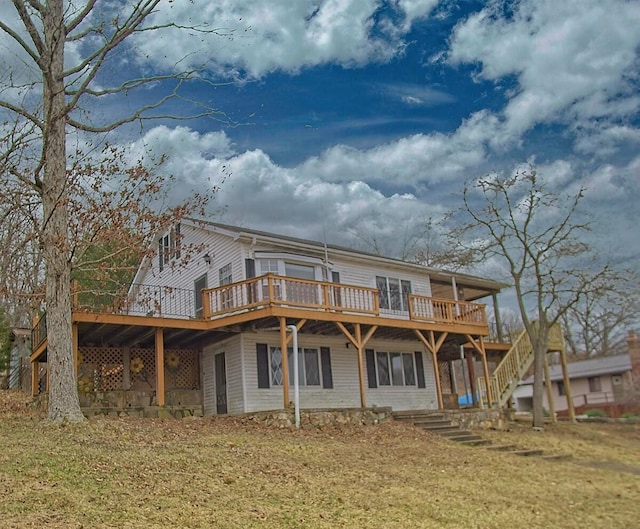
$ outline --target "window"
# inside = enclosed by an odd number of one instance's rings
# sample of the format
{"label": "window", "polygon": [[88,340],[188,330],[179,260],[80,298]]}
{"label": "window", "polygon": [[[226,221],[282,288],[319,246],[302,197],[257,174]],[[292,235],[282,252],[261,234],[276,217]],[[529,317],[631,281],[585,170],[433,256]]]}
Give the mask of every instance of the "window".
{"label": "window", "polygon": [[169,233],[160,238],[158,242],[158,248],[159,268],[161,272],[167,264],[173,259],[177,259],[181,257],[180,236],[180,223],[178,223],[172,227]]}
{"label": "window", "polygon": [[219,286],[228,285],[232,283],[232,267],[231,263],[226,265],[219,269]]}
{"label": "window", "polygon": [[602,391],[601,388],[601,382],[600,377],[590,377],[589,379],[588,377],[589,391],[592,392],[598,392]]}
{"label": "window", "polygon": [[381,309],[400,311],[408,311],[409,307],[409,302],[408,297],[411,292],[411,285],[410,281],[402,280],[395,278],[391,278],[380,276],[376,276],[376,285],[379,295],[379,304]]}
{"label": "window", "polygon": [[[285,262],[285,275],[289,278],[293,278],[294,280],[287,280],[286,285],[286,299],[293,302],[307,304],[318,304],[318,293],[316,284],[306,282],[305,280],[313,281],[315,278],[315,267],[310,265],[305,265],[287,262]],[[294,281],[300,279],[304,281]]]}
{"label": "window", "polygon": [[[300,386],[321,386],[321,379],[318,349],[314,348],[298,348],[298,374]],[[270,357],[271,385],[276,386],[282,386],[284,378],[282,368],[282,355],[279,347],[270,347]],[[293,352],[293,348],[288,348],[288,353],[287,357],[289,372],[289,384],[294,385],[294,374],[293,369],[294,363]]]}
{"label": "window", "polygon": [[[303,386],[320,386],[324,389],[333,389],[330,347],[321,347],[319,348],[299,348],[299,383]],[[269,388],[273,386],[282,386],[284,378],[282,370],[282,355],[279,347],[271,347],[263,343],[256,343],[256,350],[258,388]],[[288,359],[290,374],[290,383],[293,383],[292,369],[293,365],[293,350],[288,349]]]}
{"label": "window", "polygon": [[560,381],[557,383],[558,387],[558,392],[559,396],[564,396],[566,395],[566,391],[565,386],[563,381]]}
{"label": "window", "polygon": [[279,274],[279,264],[277,259],[258,259],[259,271],[259,275],[263,275],[268,273]]}
{"label": "window", "polygon": [[393,352],[389,353],[385,352],[377,351],[375,357],[377,362],[375,362],[378,386],[416,386],[416,376],[414,360],[414,354],[410,353],[397,353]]}
{"label": "window", "polygon": [[[230,263],[219,269],[219,286],[231,285],[232,281],[232,264]],[[223,289],[220,292],[220,298],[221,308],[226,309],[233,307],[233,288]]]}
{"label": "window", "polygon": [[194,293],[195,311],[195,315],[197,319],[203,316],[203,295],[202,291],[207,288],[207,277],[208,276],[204,275],[194,281]]}

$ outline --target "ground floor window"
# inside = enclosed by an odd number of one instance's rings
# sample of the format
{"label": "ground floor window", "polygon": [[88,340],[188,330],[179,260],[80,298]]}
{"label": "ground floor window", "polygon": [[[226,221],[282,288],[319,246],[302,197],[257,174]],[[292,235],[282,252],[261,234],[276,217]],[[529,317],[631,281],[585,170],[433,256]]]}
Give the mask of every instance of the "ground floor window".
{"label": "ground floor window", "polygon": [[589,379],[588,377],[589,391],[592,392],[598,392],[602,391],[601,388],[601,382],[600,377],[590,377]]}
{"label": "ground floor window", "polygon": [[375,364],[378,386],[416,386],[416,379],[414,359],[414,353],[385,352],[377,351]]}
{"label": "ground floor window", "polygon": [[[326,388],[333,388],[331,366],[330,349],[326,347],[305,347],[298,349],[298,377],[300,386],[314,386]],[[282,364],[282,353],[280,347],[270,347],[265,344],[257,344],[258,380],[259,387],[283,386],[284,378]],[[289,370],[289,384],[293,385],[294,381],[293,365],[294,366],[293,348],[287,348],[287,358]]]}
{"label": "ground floor window", "polygon": [[[319,362],[319,353],[317,348],[298,348],[298,371],[299,385],[304,386],[321,386]],[[270,347],[271,385],[283,385],[282,357],[281,348],[277,347]],[[294,384],[294,377],[293,368],[294,364],[293,349],[288,347],[287,356],[289,371],[289,384]]]}

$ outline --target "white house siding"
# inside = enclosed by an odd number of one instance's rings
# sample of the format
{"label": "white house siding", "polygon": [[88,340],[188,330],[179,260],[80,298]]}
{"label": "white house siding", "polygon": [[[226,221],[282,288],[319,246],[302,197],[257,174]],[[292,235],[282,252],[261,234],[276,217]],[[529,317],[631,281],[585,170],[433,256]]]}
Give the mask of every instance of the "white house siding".
{"label": "white house siding", "polygon": [[236,414],[244,412],[243,382],[242,365],[241,337],[237,336],[211,346],[205,347],[202,354],[202,377],[203,407],[205,415],[216,415],[215,363],[214,359],[216,354],[225,353],[228,414]]}
{"label": "white house siding", "polygon": [[[188,225],[181,224],[181,239],[184,246],[200,247],[198,251],[193,254],[184,266],[172,266],[173,260],[166,264],[160,272],[159,257],[156,253],[151,262],[151,266],[136,278],[137,282],[144,285],[157,286],[168,286],[193,292],[195,281],[205,275],[207,276],[207,287],[212,288],[219,286],[219,270],[227,264],[232,263],[232,282],[244,280],[244,261],[241,245],[235,242],[233,238],[221,233],[217,233]],[[184,308],[193,310],[195,316],[195,299],[183,299],[183,304],[188,303],[192,306]],[[205,264],[204,254],[210,255],[212,261],[210,265]],[[190,293],[181,293],[177,292],[168,295],[176,297],[180,295],[190,297]],[[171,300],[165,299],[163,305],[169,306]],[[183,258],[189,250],[183,250]]]}
{"label": "white house siding", "polygon": [[425,379],[425,388],[419,388],[415,386],[379,386],[375,388],[369,388],[368,374],[365,368],[365,378],[366,398],[368,406],[390,406],[395,410],[414,410],[437,409],[437,392],[432,357],[430,353],[424,352],[424,346],[418,342],[378,341],[372,339],[365,348],[388,352],[412,353],[418,351],[423,351],[422,356]]}
{"label": "white house siding", "polygon": [[[315,408],[345,408],[360,407],[360,396],[357,351],[352,346],[346,347],[347,338],[340,336],[331,337],[323,336],[312,336],[299,333],[298,346],[312,348],[329,347],[331,351],[331,363],[333,383],[333,389],[326,389],[316,386],[310,387],[300,386],[300,405],[302,409]],[[272,386],[268,388],[258,388],[256,344],[265,342],[270,347],[280,347],[279,332],[263,332],[261,333],[244,333],[243,338],[246,394],[245,411],[262,411],[283,408],[283,386]],[[391,406],[395,409],[426,409],[437,408],[437,401],[431,356],[423,352],[426,389],[415,386],[403,387],[388,387],[369,389],[365,371],[365,386],[368,406]],[[385,342],[372,339],[366,347],[384,351],[413,353],[423,349],[418,342]],[[293,401],[293,387],[290,387],[289,398]]]}
{"label": "white house siding", "polygon": [[421,273],[410,270],[402,270],[398,268],[391,268],[380,265],[373,264],[369,265],[344,260],[332,259],[333,263],[332,271],[340,272],[340,283],[372,288],[376,288],[376,276],[381,276],[401,279],[410,281],[413,294],[425,296],[431,296],[431,290],[429,278],[426,273]]}

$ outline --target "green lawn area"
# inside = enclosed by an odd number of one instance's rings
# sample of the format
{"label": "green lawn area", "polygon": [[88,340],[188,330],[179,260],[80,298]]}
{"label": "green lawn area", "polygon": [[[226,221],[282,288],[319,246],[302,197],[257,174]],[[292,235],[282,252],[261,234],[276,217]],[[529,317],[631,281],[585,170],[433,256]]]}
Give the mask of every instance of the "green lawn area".
{"label": "green lawn area", "polygon": [[509,432],[488,432],[494,443],[508,442],[546,447],[551,453],[574,453],[572,462],[551,462],[489,451],[483,448],[463,447],[394,421],[372,426],[301,430],[268,428],[249,419],[216,418],[168,420],[102,418],[71,426],[52,427],[25,406],[29,397],[3,391],[0,400],[0,528],[99,528],[449,528],[636,528],[640,517],[640,428],[636,425],[580,424],[551,426],[539,434],[526,427],[514,425]]}

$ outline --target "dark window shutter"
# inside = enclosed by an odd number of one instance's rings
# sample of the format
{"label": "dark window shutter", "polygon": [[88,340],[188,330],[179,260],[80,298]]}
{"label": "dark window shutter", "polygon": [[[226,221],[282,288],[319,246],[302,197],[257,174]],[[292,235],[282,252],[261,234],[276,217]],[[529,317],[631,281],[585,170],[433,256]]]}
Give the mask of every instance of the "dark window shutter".
{"label": "dark window shutter", "polygon": [[268,345],[258,343],[256,346],[257,359],[258,381],[258,388],[269,388],[270,386],[269,358],[268,351]]}
{"label": "dark window shutter", "polygon": [[249,279],[255,277],[255,260],[253,259],[245,259],[245,271],[246,279]]}
{"label": "dark window shutter", "polygon": [[423,361],[423,357],[421,352],[415,352],[416,369],[418,386],[420,388],[425,388],[426,386],[425,381],[425,377]]}
{"label": "dark window shutter", "polygon": [[340,275],[338,271],[332,271],[331,275],[332,277],[332,282],[336,283],[340,283]]}
{"label": "dark window shutter", "polygon": [[331,365],[330,348],[326,347],[320,347],[321,358],[322,380],[323,388],[328,389],[332,389],[333,385]]}
{"label": "dark window shutter", "polygon": [[[255,277],[255,259],[245,259],[245,279],[249,279]],[[257,299],[256,285],[254,281],[246,285],[247,293],[247,302],[250,304],[256,301]]]}
{"label": "dark window shutter", "polygon": [[377,388],[377,383],[375,365],[375,357],[373,349],[366,349],[365,351],[367,372],[368,378],[368,388]]}
{"label": "dark window shutter", "polygon": [[159,242],[158,243],[158,249],[159,267],[159,271],[163,271],[164,260],[163,251],[163,238],[160,238]]}
{"label": "dark window shutter", "polygon": [[176,258],[180,258],[181,256],[181,232],[180,234],[181,226],[179,222],[175,225],[175,254]]}

